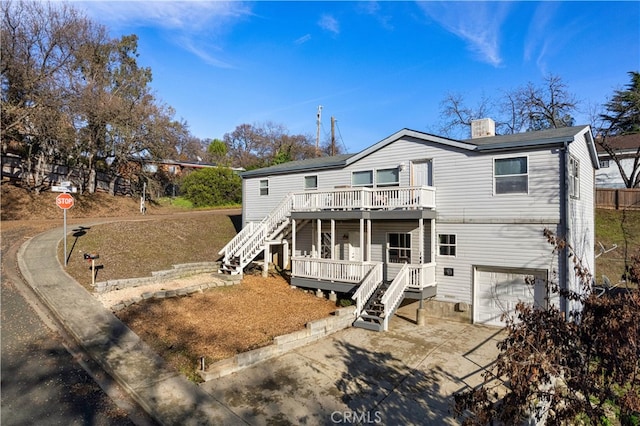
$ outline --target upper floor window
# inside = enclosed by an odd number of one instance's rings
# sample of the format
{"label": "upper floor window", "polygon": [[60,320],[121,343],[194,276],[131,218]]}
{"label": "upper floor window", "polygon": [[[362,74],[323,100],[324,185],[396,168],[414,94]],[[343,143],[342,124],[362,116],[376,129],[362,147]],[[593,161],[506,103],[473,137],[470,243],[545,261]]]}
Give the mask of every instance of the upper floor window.
{"label": "upper floor window", "polygon": [[261,196],[265,196],[269,195],[269,181],[267,180],[260,180],[259,184],[260,190],[260,194]]}
{"label": "upper floor window", "polygon": [[318,187],[318,178],[317,174],[312,176],[305,176],[304,179],[304,189],[307,190],[316,190]]}
{"label": "upper floor window", "polygon": [[389,263],[410,263],[411,257],[411,234],[407,233],[388,233],[388,259]]}
{"label": "upper floor window", "polygon": [[376,170],[376,186],[399,186],[399,173],[398,168],[393,168],[391,169],[382,169]]}
{"label": "upper floor window", "polygon": [[580,167],[579,160],[571,155],[569,161],[569,192],[571,197],[576,198],[580,198],[580,175],[579,171]]}
{"label": "upper floor window", "polygon": [[358,171],[352,173],[352,186],[373,186],[373,170],[368,170],[366,171]]}
{"label": "upper floor window", "polygon": [[602,168],[606,168],[610,167],[610,160],[606,159],[607,160],[599,160],[599,166]]}
{"label": "upper floor window", "polygon": [[505,158],[494,159],[494,190],[495,194],[507,194],[528,193],[528,157],[511,157]]}

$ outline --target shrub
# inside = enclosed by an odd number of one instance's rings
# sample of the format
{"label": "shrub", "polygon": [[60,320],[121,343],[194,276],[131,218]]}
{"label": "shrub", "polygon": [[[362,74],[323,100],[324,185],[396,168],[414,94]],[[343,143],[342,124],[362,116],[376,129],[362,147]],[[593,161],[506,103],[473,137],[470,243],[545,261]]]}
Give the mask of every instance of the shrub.
{"label": "shrub", "polygon": [[192,202],[195,207],[218,206],[222,205],[237,204],[241,202],[241,179],[235,172],[230,169],[222,167],[217,167],[213,168],[205,168],[191,173],[183,178],[181,188],[184,198]]}
{"label": "shrub", "polygon": [[538,424],[611,424],[611,416],[623,425],[634,425],[640,411],[640,297],[638,289],[625,289],[617,293],[612,291],[600,294],[591,290],[591,276],[568,244],[548,232],[547,236],[554,249],[567,247],[574,262],[574,269],[584,287],[580,293],[562,288],[556,282],[547,283],[550,291],[578,304],[582,309],[571,312],[573,320],[568,320],[555,304],[546,309],[535,309],[532,304],[518,303],[515,317],[507,316],[507,337],[497,345],[500,351],[496,362],[484,374],[485,381],[479,387],[462,391],[455,395],[455,412],[464,425],[485,425],[497,421],[502,424],[519,424],[534,420]]}

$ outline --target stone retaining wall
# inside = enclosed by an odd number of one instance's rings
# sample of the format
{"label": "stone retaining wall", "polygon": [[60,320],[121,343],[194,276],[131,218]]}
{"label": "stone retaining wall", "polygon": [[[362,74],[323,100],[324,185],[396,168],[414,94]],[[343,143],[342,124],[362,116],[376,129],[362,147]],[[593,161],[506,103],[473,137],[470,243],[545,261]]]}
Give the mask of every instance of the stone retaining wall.
{"label": "stone retaining wall", "polygon": [[224,286],[233,285],[240,281],[213,279],[211,282],[199,284],[172,290],[163,290],[152,292],[145,292],[137,296],[135,296],[129,299],[123,300],[111,307],[111,311],[115,312],[119,311],[131,305],[147,299],[161,299],[180,296],[185,296],[192,293],[201,292],[207,289]]}
{"label": "stone retaining wall", "polygon": [[289,351],[316,341],[340,330],[350,327],[355,319],[355,306],[340,308],[334,312],[333,316],[306,323],[306,328],[286,335],[279,336],[274,338],[274,343],[268,346],[242,353],[230,358],[212,364],[203,371],[198,372],[203,379],[207,381],[228,375],[258,363],[283,354]]}
{"label": "stone retaining wall", "polygon": [[99,282],[95,284],[95,292],[100,293],[145,285],[161,283],[171,279],[181,278],[192,275],[203,273],[217,273],[219,266],[219,262],[201,262],[195,263],[173,265],[173,269],[162,271],[154,271],[150,277],[145,277],[126,279],[110,280],[103,282]]}

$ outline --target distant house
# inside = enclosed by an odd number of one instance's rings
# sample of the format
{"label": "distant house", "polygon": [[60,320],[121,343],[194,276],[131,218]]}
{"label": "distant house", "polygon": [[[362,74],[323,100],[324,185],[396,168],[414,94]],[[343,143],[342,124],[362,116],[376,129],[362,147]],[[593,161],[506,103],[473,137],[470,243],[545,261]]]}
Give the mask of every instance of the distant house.
{"label": "distant house", "polygon": [[[597,149],[600,168],[596,172],[596,187],[603,188],[625,188],[625,184],[620,173],[618,166],[608,153],[597,143]],[[634,163],[640,154],[640,134],[631,134],[629,135],[613,137],[608,140],[611,146],[615,148],[623,168],[628,176],[632,170]]]}
{"label": "distant house", "polygon": [[[158,170],[162,170],[169,175],[180,176],[189,171],[197,170],[205,168],[210,168],[219,167],[219,165],[212,163],[198,162],[182,161],[170,160],[159,160],[151,162],[147,162],[145,165],[145,171],[153,173],[157,172]],[[245,170],[244,168],[231,167],[231,169],[237,172],[241,172]]]}
{"label": "distant house", "polygon": [[[454,140],[405,128],[356,154],[317,158],[280,164],[243,173],[243,229],[222,251],[224,272],[238,274],[261,253],[267,265],[274,260],[290,271],[292,286],[351,296],[357,304],[356,326],[386,331],[389,319],[403,298],[420,300],[429,314],[482,324],[503,325],[501,313],[512,310],[519,299],[545,307],[549,301],[544,282],[558,271],[560,282],[576,288],[572,265],[565,251],[554,254],[542,233],[545,228],[567,238],[587,267],[594,268],[594,171],[599,164],[590,127],[581,126],[494,137],[490,121],[474,126],[472,140]],[[572,307],[563,300],[552,300],[567,314]]]}

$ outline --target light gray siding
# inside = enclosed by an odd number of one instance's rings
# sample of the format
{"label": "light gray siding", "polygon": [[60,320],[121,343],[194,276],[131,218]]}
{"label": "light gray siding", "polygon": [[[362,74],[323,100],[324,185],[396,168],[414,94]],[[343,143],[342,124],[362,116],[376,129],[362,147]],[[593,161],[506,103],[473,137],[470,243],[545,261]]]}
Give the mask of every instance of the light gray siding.
{"label": "light gray siding", "polygon": [[[592,165],[585,134],[577,136],[575,141],[569,145],[569,151],[570,155],[579,160],[580,173],[580,189],[578,197],[570,197],[568,213],[568,231],[570,243],[574,249],[577,256],[589,270],[593,274],[595,274],[595,264],[594,251],[595,243],[594,239],[595,231],[595,192],[593,188],[595,187],[595,172]],[[574,280],[575,276],[572,273],[570,279]]]}
{"label": "light gray siding", "polygon": [[[288,192],[304,190],[304,175],[318,175],[318,189],[330,189],[351,184],[351,175],[353,171],[375,170],[403,166],[399,176],[401,186],[409,186],[411,182],[411,160],[433,159],[433,182],[436,189],[436,209],[439,219],[477,221],[559,221],[559,158],[557,150],[546,149],[520,151],[516,154],[503,154],[499,155],[476,153],[454,148],[444,149],[436,144],[405,138],[388,145],[342,169],[243,179],[243,217],[245,222],[260,220],[274,208]],[[529,194],[494,195],[493,168],[494,157],[527,156],[529,172]],[[269,180],[269,196],[260,196],[260,180]]]}
{"label": "light gray siding", "polygon": [[[550,272],[558,269],[558,259],[543,235],[545,227],[559,233],[565,188],[562,143],[572,137],[565,135],[545,146],[533,143],[517,149],[510,145],[498,151],[462,149],[461,145],[442,145],[428,138],[420,139],[406,134],[363,155],[353,156],[345,167],[261,177],[244,177],[243,182],[243,217],[245,222],[262,220],[289,192],[304,191],[304,176],[317,175],[318,190],[328,190],[351,185],[353,172],[373,170],[375,186],[375,170],[398,168],[400,186],[412,186],[413,163],[428,160],[432,163],[432,180],[436,193],[435,235],[431,235],[430,220],[424,220],[424,245],[420,247],[418,220],[372,220],[371,261],[387,262],[386,244],[388,232],[406,232],[411,234],[411,263],[429,262],[431,258],[431,241],[436,240],[436,280],[438,301],[473,303],[474,267],[517,268]],[[591,142],[584,131],[569,144],[569,151],[580,163],[580,196],[567,202],[569,221],[569,240],[592,271],[594,263],[594,175]],[[494,188],[494,160],[508,157],[527,157],[528,192],[524,194],[496,194]],[[336,220],[335,253],[338,259],[348,260],[349,232],[361,231],[358,220]],[[315,232],[316,223],[312,221],[297,233],[296,255],[311,254],[317,250]],[[456,256],[440,256],[437,244],[438,234],[456,234]],[[401,264],[389,264],[384,271],[390,280],[400,268]],[[269,195],[260,196],[260,180],[269,180]],[[453,276],[444,276],[445,267],[453,269]],[[328,221],[323,221],[322,228],[327,232],[331,229]]]}
{"label": "light gray siding", "polygon": [[[441,256],[436,247],[436,279],[438,286],[438,293],[437,300],[452,302],[464,302],[472,305],[473,266],[479,266],[538,269],[550,271],[557,268],[557,257],[552,252],[553,248],[548,244],[543,234],[545,225],[530,224],[445,224],[436,224],[436,234],[455,234],[457,243],[456,256]],[[453,268],[453,276],[444,276],[444,268]],[[546,224],[554,231],[558,231],[555,224]]]}

